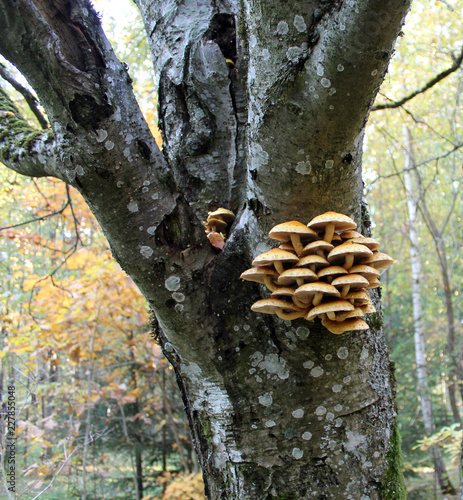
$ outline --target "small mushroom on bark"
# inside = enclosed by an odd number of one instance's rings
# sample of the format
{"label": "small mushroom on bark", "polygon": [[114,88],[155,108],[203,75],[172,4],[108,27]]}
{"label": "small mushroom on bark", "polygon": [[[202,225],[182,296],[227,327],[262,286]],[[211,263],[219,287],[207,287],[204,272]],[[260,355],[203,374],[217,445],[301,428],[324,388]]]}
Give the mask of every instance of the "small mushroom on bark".
{"label": "small mushroom on bark", "polygon": [[303,247],[301,240],[313,240],[318,237],[317,233],[300,222],[296,221],[291,221],[279,224],[272,228],[269,233],[269,237],[276,240],[286,242],[291,241],[297,255],[301,254]]}
{"label": "small mushroom on bark", "polygon": [[323,239],[330,244],[331,242],[335,231],[343,231],[357,228],[357,224],[349,217],[343,214],[329,211],[315,217],[308,223],[308,227],[318,232],[324,230],[324,235]]}
{"label": "small mushroom on bark", "polygon": [[332,264],[343,265],[341,266],[348,270],[353,266],[355,260],[359,261],[361,259],[372,256],[374,254],[370,249],[363,245],[347,242],[346,242],[336,247],[329,253],[327,257],[328,261]]}
{"label": "small mushroom on bark", "polygon": [[252,265],[256,265],[259,266],[273,264],[278,273],[281,274],[285,270],[283,266],[284,263],[289,264],[295,264],[299,259],[294,254],[287,251],[276,248],[270,250],[259,255],[253,260]]}
{"label": "small mushroom on bark", "polygon": [[295,292],[295,297],[303,303],[308,304],[312,304],[314,307],[320,304],[324,296],[337,297],[341,296],[340,292],[332,285],[327,283],[321,282],[314,282],[305,284],[297,288]]}
{"label": "small mushroom on bark", "polygon": [[276,298],[271,298],[261,299],[256,302],[251,306],[251,310],[255,312],[267,314],[276,314],[280,318],[286,320],[290,320],[302,317],[305,315],[306,311],[302,310],[298,308],[291,302]]}
{"label": "small mushroom on bark", "polygon": [[263,284],[272,292],[278,289],[277,285],[275,284],[274,279],[278,278],[278,273],[273,267],[267,266],[260,266],[251,268],[243,272],[240,276],[241,279],[258,283]]}
{"label": "small mushroom on bark", "polygon": [[328,319],[322,319],[322,325],[329,330],[332,334],[340,334],[344,333],[348,331],[360,331],[367,330],[369,327],[367,323],[359,318],[351,318],[341,322]]}

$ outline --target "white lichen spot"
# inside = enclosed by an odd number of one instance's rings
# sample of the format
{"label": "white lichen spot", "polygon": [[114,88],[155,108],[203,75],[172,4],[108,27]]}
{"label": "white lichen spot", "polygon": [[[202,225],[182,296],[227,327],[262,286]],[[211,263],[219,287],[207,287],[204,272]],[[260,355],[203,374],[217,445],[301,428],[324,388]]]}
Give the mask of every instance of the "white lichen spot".
{"label": "white lichen spot", "polygon": [[305,150],[303,149],[299,149],[297,152],[297,154],[301,155],[305,153]]}
{"label": "white lichen spot", "polygon": [[334,393],[338,393],[341,392],[343,386],[341,385],[334,385],[332,388],[332,390]]}
{"label": "white lichen spot", "polygon": [[313,367],[315,363],[313,361],[309,360],[308,360],[304,362],[303,365],[304,368],[309,369],[313,368]]}
{"label": "white lichen spot", "polygon": [[325,415],[327,411],[327,410],[324,406],[320,406],[315,410],[315,414],[319,416]]}
{"label": "white lichen spot", "polygon": [[305,340],[306,340],[310,333],[310,331],[308,328],[304,327],[298,327],[296,330],[296,334],[300,339]]}
{"label": "white lichen spot", "polygon": [[371,461],[366,461],[363,463],[363,467],[366,468],[371,468],[373,464],[372,463]]}
{"label": "white lichen spot", "polygon": [[270,53],[268,49],[266,47],[264,50],[263,48],[261,55],[263,60],[266,61],[270,59]]}
{"label": "white lichen spot", "polygon": [[322,78],[320,82],[323,87],[325,88],[329,88],[331,86],[331,82],[330,80],[326,78]]}
{"label": "white lichen spot", "polygon": [[285,21],[280,21],[277,26],[276,33],[276,34],[281,35],[286,35],[289,31],[289,26],[287,22]]}
{"label": "white lichen spot", "polygon": [[144,227],[143,226],[139,226],[139,231],[143,231],[144,229]]}
{"label": "white lichen spot", "polygon": [[304,415],[304,410],[302,409],[297,409],[292,412],[292,416],[297,419],[299,419],[303,417]]}
{"label": "white lichen spot", "polygon": [[304,19],[301,15],[296,15],[294,18],[293,24],[298,32],[303,32],[307,30],[307,26]]}
{"label": "white lichen spot", "polygon": [[169,291],[174,292],[179,290],[180,286],[180,277],[176,276],[171,276],[165,280],[165,286]]}
{"label": "white lichen spot", "polygon": [[329,412],[326,415],[326,419],[329,421],[333,421],[335,416],[333,413]]}
{"label": "white lichen spot", "polygon": [[107,141],[105,144],[105,148],[109,151],[113,149],[115,145],[114,142],[111,141]]}
{"label": "white lichen spot", "polygon": [[371,72],[371,76],[376,76],[378,74],[378,70],[374,69],[376,70],[374,70]]}
{"label": "white lichen spot", "polygon": [[327,354],[325,357],[325,360],[330,361],[332,359],[332,355],[331,354]]}
{"label": "white lichen spot", "polygon": [[337,351],[337,356],[341,359],[345,359],[347,358],[349,353],[347,348],[343,346],[344,347],[340,347]]}
{"label": "white lichen spot", "polygon": [[249,331],[251,327],[249,326],[251,325],[244,325],[243,328],[244,331]]}
{"label": "white lichen spot", "polygon": [[159,193],[155,193],[150,197],[154,200],[158,200],[159,198]]}
{"label": "white lichen spot", "polygon": [[125,140],[126,144],[130,145],[132,143],[133,139],[132,133],[131,135],[130,133],[125,136]]}
{"label": "white lichen spot", "polygon": [[129,211],[133,213],[138,211],[138,204],[137,202],[132,200],[127,206],[127,208]]}
{"label": "white lichen spot", "polygon": [[145,246],[141,246],[140,251],[140,252],[144,257],[148,259],[149,258],[153,255],[154,251],[151,247],[147,246],[143,245]]}
{"label": "white lichen spot", "polygon": [[253,48],[257,45],[257,38],[253,33],[249,38],[249,45],[252,49]]}
{"label": "white lichen spot", "polygon": [[377,451],[375,453],[374,451],[374,455],[373,453],[374,458],[378,458],[382,455]]}
{"label": "white lichen spot", "polygon": [[149,188],[145,186],[143,187],[142,188],[142,192],[145,193],[149,191]]}
{"label": "white lichen spot", "polygon": [[119,189],[120,188],[124,185],[124,182],[122,181],[118,181],[116,185]]}
{"label": "white lichen spot", "polygon": [[303,49],[297,46],[293,46],[288,48],[286,52],[286,56],[289,60],[293,62],[297,62],[302,55],[303,53]]}
{"label": "white lichen spot", "polygon": [[156,226],[151,226],[147,229],[147,233],[151,235],[155,234],[155,232],[157,228]]}
{"label": "white lichen spot", "polygon": [[302,458],[304,453],[303,450],[302,450],[298,448],[294,448],[292,452],[293,457],[296,459],[300,459]]}
{"label": "white lichen spot", "polygon": [[336,412],[340,412],[342,410],[343,406],[339,404],[337,404],[334,408],[334,409]]}
{"label": "white lichen spot", "polygon": [[335,88],[331,88],[328,93],[331,97],[332,95],[336,94],[336,90]]}
{"label": "white lichen spot", "polygon": [[365,347],[363,347],[362,350],[360,357],[361,360],[364,360],[368,358],[369,354],[369,352],[367,348]]}
{"label": "white lichen spot", "polygon": [[98,129],[96,132],[97,137],[97,141],[99,142],[103,142],[107,137],[108,136],[108,132],[107,131],[102,129]]}
{"label": "white lichen spot", "polygon": [[316,71],[318,76],[322,77],[323,75],[324,77],[324,67],[320,64],[318,64],[317,67]]}
{"label": "white lichen spot", "polygon": [[344,384],[348,384],[351,380],[351,377],[350,376],[346,376],[345,378],[344,376],[343,382]]}
{"label": "white lichen spot", "polygon": [[258,397],[258,399],[260,404],[263,406],[267,407],[272,405],[273,401],[272,393],[266,393]]}
{"label": "white lichen spot", "polygon": [[334,165],[334,161],[332,160],[326,160],[325,164],[325,168],[329,170],[330,169],[332,169]]}
{"label": "white lichen spot", "polygon": [[312,433],[308,431],[307,431],[302,434],[302,439],[306,440],[310,440],[312,437]]}
{"label": "white lichen spot", "polygon": [[296,166],[296,170],[299,174],[304,175],[309,175],[311,172],[312,168],[310,162],[311,161],[300,161],[302,162],[298,162]]}
{"label": "white lichen spot", "polygon": [[341,427],[343,422],[341,418],[337,418],[334,422],[336,427]]}
{"label": "white lichen spot", "polygon": [[272,420],[268,420],[265,424],[265,426],[269,428],[274,426],[277,424]]}
{"label": "white lichen spot", "polygon": [[338,72],[340,72],[344,71],[345,68],[344,67],[342,64],[339,64],[337,67]]}
{"label": "white lichen spot", "polygon": [[347,451],[351,452],[359,448],[362,448],[366,446],[366,437],[362,435],[357,432],[351,431],[347,431],[346,434],[348,442],[345,442],[345,447]]}
{"label": "white lichen spot", "polygon": [[124,155],[127,159],[130,155],[130,148],[125,148],[123,152]]}
{"label": "white lichen spot", "polygon": [[173,299],[177,302],[183,302],[185,299],[185,295],[183,293],[179,292],[174,292],[172,295]]}
{"label": "white lichen spot", "polygon": [[179,313],[183,312],[184,308],[184,305],[182,304],[177,303],[174,307],[174,310]]}
{"label": "white lichen spot", "polygon": [[76,174],[80,176],[83,176],[85,172],[82,166],[80,165],[78,165],[75,170]]}
{"label": "white lichen spot", "polygon": [[317,378],[323,375],[324,373],[324,369],[319,366],[317,366],[312,369],[310,373],[314,378]]}

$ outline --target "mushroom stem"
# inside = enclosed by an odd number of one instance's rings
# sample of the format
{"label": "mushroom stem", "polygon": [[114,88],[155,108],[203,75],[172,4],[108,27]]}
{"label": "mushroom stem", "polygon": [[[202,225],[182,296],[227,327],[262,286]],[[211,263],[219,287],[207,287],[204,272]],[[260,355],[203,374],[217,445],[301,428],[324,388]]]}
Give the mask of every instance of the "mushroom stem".
{"label": "mushroom stem", "polygon": [[304,283],[304,279],[302,278],[296,278],[296,282],[298,286],[299,287],[303,285]]}
{"label": "mushroom stem", "polygon": [[303,317],[305,315],[305,311],[284,312],[284,310],[279,308],[278,307],[275,311],[276,315],[281,319],[286,320],[291,320]]}
{"label": "mushroom stem", "polygon": [[330,311],[326,313],[328,317],[328,319],[332,320],[333,322],[336,318],[336,316],[335,312],[331,311]]}
{"label": "mushroom stem", "polygon": [[325,228],[325,232],[324,239],[327,243],[331,243],[333,236],[334,236],[335,226],[334,224],[328,224]]}
{"label": "mushroom stem", "polygon": [[300,256],[302,252],[303,248],[300,237],[298,234],[291,234],[290,237],[291,241],[295,251],[296,251],[297,256]]}
{"label": "mushroom stem", "polygon": [[345,298],[347,295],[350,289],[350,285],[344,285],[342,288],[341,294],[341,298]]}
{"label": "mushroom stem", "polygon": [[267,288],[272,292],[276,291],[278,288],[278,286],[276,286],[270,276],[264,276],[264,283]]}
{"label": "mushroom stem", "polygon": [[345,257],[345,262],[344,267],[347,271],[348,270],[353,266],[354,260],[354,255],[352,254],[350,254]]}
{"label": "mushroom stem", "polygon": [[285,270],[282,263],[278,261],[274,261],[274,265],[276,270],[279,274],[282,274],[284,271]]}
{"label": "mushroom stem", "polygon": [[295,305],[296,306],[302,309],[307,309],[309,306],[309,304],[303,302],[296,297],[294,296],[293,295],[292,300]]}
{"label": "mushroom stem", "polygon": [[321,293],[316,293],[314,296],[312,304],[314,305],[312,306],[316,306],[320,304],[323,297],[323,294]]}

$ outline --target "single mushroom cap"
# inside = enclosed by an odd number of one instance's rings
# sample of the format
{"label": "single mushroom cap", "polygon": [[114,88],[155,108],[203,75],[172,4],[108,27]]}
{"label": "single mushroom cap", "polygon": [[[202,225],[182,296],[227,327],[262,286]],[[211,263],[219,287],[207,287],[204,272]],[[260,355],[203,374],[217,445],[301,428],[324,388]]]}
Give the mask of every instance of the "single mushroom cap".
{"label": "single mushroom cap", "polygon": [[367,289],[371,289],[380,287],[381,285],[379,279],[375,278],[371,280],[370,279],[368,286],[366,286]]}
{"label": "single mushroom cap", "polygon": [[380,245],[379,241],[373,238],[369,237],[365,237],[361,236],[363,237],[358,237],[349,239],[350,244],[351,243],[356,243],[361,244],[367,246],[370,250],[374,251],[378,249]]}
{"label": "single mushroom cap", "polygon": [[315,254],[321,256],[325,258],[326,254],[330,252],[334,247],[331,243],[328,243],[323,240],[318,240],[310,243],[305,246],[302,250],[300,256],[312,255]]}
{"label": "single mushroom cap", "polygon": [[274,291],[278,288],[274,282],[274,279],[277,279],[279,275],[277,271],[273,267],[267,266],[257,266],[249,269],[243,272],[240,276],[241,279],[249,281],[256,282],[261,284],[265,284],[270,291]]}
{"label": "single mushroom cap", "polygon": [[338,313],[336,314],[335,321],[345,321],[346,319],[353,318],[359,318],[363,317],[365,313],[364,312],[362,308],[354,306],[354,310],[345,312]]}
{"label": "single mushroom cap", "polygon": [[217,210],[210,212],[208,212],[208,221],[210,217],[211,218],[217,218],[221,219],[225,222],[230,222],[234,220],[235,218],[235,214],[231,211],[227,209],[223,208],[218,208]]}
{"label": "single mushroom cap", "polygon": [[276,240],[286,242],[291,240],[291,242],[297,254],[300,255],[303,247],[301,240],[313,240],[318,237],[317,233],[299,221],[291,221],[279,224],[272,228],[269,233],[269,237]]}
{"label": "single mushroom cap", "polygon": [[375,252],[370,256],[363,259],[360,263],[368,265],[377,269],[385,269],[394,263],[394,259],[388,255],[384,253],[380,252]]}
{"label": "single mushroom cap", "polygon": [[308,305],[300,301],[294,296],[294,292],[295,292],[294,288],[288,287],[278,287],[273,293],[272,291],[271,297],[276,297],[274,298],[283,297],[291,297],[292,300],[295,306],[300,309],[304,309],[305,311],[304,317],[308,310]]}
{"label": "single mushroom cap", "polygon": [[334,278],[341,275],[345,275],[349,272],[344,268],[340,266],[330,266],[320,269],[317,274],[320,280],[326,279],[328,283],[331,283]]}
{"label": "single mushroom cap", "polygon": [[318,316],[325,317],[326,314],[330,320],[335,320],[335,313],[340,312],[350,311],[354,310],[354,306],[349,301],[341,299],[337,299],[332,301],[323,303],[316,306],[312,308],[309,312],[306,317],[307,320],[311,320]]}
{"label": "single mushroom cap", "polygon": [[217,231],[212,231],[207,233],[207,237],[211,245],[215,248],[219,250],[223,249],[225,245],[225,238],[222,233],[216,232]]}
{"label": "single mushroom cap", "polygon": [[293,268],[284,271],[278,278],[277,282],[281,285],[292,285],[296,283],[300,286],[308,282],[313,282],[318,280],[317,274],[311,270],[306,268]]}
{"label": "single mushroom cap", "polygon": [[295,292],[295,297],[302,302],[306,304],[312,303],[312,305],[316,306],[320,304],[323,296],[340,297],[341,295],[339,291],[332,285],[327,283],[318,281],[319,282],[307,283],[297,288]]}
{"label": "single mushroom cap", "polygon": [[360,307],[364,313],[364,314],[368,314],[375,313],[376,311],[376,309],[372,302],[362,305]]}
{"label": "single mushroom cap", "polygon": [[377,278],[379,278],[380,274],[379,271],[372,267],[366,265],[360,264],[358,265],[354,265],[354,266],[350,268],[349,272],[353,274],[358,274],[370,281],[371,280]]}
{"label": "single mushroom cap", "polygon": [[276,248],[274,248],[257,256],[253,261],[252,264],[258,266],[273,264],[280,275],[284,270],[283,263],[291,264],[295,264],[299,260],[297,256],[290,252]]}
{"label": "single mushroom cap", "polygon": [[251,310],[255,312],[266,314],[275,314],[282,319],[287,319],[289,320],[294,319],[305,316],[306,311],[298,309],[292,302],[272,297],[270,298],[262,299],[257,301],[251,306]]}
{"label": "single mushroom cap", "polygon": [[316,272],[318,269],[329,266],[329,262],[324,258],[318,255],[308,255],[299,259],[295,267],[307,267],[313,271]]}
{"label": "single mushroom cap", "polygon": [[205,225],[206,226],[206,230],[221,232],[225,230],[227,226],[227,222],[219,218],[209,218],[209,216]]}
{"label": "single mushroom cap", "polygon": [[365,258],[373,255],[373,252],[365,246],[354,243],[346,242],[336,247],[329,253],[327,257],[328,261],[332,264],[336,264],[341,265],[348,270],[351,268],[355,260],[365,259]]}
{"label": "single mushroom cap", "polygon": [[366,304],[372,303],[371,299],[367,291],[363,287],[363,289],[352,291],[350,291],[344,299],[348,300],[357,306],[362,306]]}
{"label": "single mushroom cap", "polygon": [[343,214],[329,211],[315,217],[306,225],[310,228],[318,232],[324,229],[325,233],[323,239],[329,243],[331,243],[333,237],[334,231],[343,231],[351,229],[356,229],[357,225],[351,218]]}
{"label": "single mushroom cap", "polygon": [[361,275],[357,274],[346,274],[348,275],[343,275],[336,278],[330,283],[339,289],[340,286],[341,290],[341,297],[345,298],[348,293],[350,289],[357,289],[366,287],[369,285],[369,281]]}
{"label": "single mushroom cap", "polygon": [[366,330],[369,328],[368,324],[364,321],[358,318],[351,318],[344,321],[340,322],[327,319],[322,319],[322,325],[329,330],[332,334],[340,334],[344,333],[348,331],[359,331]]}
{"label": "single mushroom cap", "polygon": [[364,236],[360,233],[358,231],[352,230],[348,230],[340,233],[340,238],[341,236],[342,240],[349,240],[355,238],[363,238]]}

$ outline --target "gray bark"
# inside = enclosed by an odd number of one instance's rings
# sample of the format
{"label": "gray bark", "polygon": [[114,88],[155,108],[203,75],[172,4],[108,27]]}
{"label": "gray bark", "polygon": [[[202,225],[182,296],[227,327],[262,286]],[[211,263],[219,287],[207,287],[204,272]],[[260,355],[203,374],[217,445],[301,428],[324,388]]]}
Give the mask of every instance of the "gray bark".
{"label": "gray bark", "polygon": [[[251,313],[250,306],[263,291],[238,279],[254,256],[271,246],[266,234],[273,224],[294,218],[305,222],[327,209],[343,212],[354,218],[362,231],[369,232],[368,216],[362,201],[361,158],[363,133],[369,111],[385,72],[410,1],[400,0],[324,1],[297,2],[204,0],[169,1],[139,0],[159,81],[160,124],[163,130],[164,156],[159,151],[136,104],[125,68],[115,57],[87,0],[60,1],[0,0],[0,52],[28,78],[46,111],[53,130],[32,136],[4,95],[2,106],[0,141],[4,164],[26,175],[53,175],[75,186],[83,195],[103,228],[116,259],[137,284],[154,311],[153,319],[164,351],[176,371],[210,499],[330,498],[382,498],[382,478],[388,466],[386,457],[394,421],[393,383],[379,315],[372,317],[370,330],[362,334],[330,335],[318,322],[284,321]],[[222,253],[209,246],[202,225],[209,211],[220,206],[234,210],[237,216]],[[235,68],[227,67],[226,58],[233,60]],[[372,294],[380,309],[378,292]]]}

